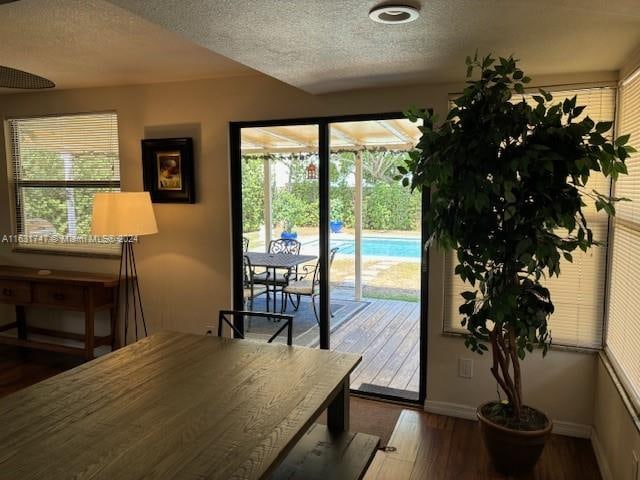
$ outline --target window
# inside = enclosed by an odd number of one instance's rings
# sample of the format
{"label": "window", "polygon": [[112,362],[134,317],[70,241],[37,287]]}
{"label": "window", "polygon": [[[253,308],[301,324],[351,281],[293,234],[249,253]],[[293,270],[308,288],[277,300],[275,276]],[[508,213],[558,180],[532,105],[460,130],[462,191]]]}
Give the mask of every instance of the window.
{"label": "window", "polygon": [[[640,406],[640,283],[638,276],[640,269],[640,153],[636,153],[626,160],[629,175],[620,177],[614,186],[615,196],[628,198],[632,202],[619,202],[616,207],[616,216],[612,221],[610,275],[609,295],[606,337],[606,351],[627,391],[636,402],[636,406]],[[630,142],[636,149],[640,149],[640,74],[623,83],[620,92],[620,111],[617,132],[631,135]]]}
{"label": "window", "polygon": [[[602,246],[592,248],[586,253],[577,250],[573,255],[573,263],[565,262],[561,265],[561,274],[559,278],[555,277],[544,282],[550,290],[555,310],[549,321],[553,344],[597,349],[602,347],[607,243],[608,218],[604,212],[597,212],[594,205],[588,203],[584,211],[595,238],[602,242]],[[553,91],[554,101],[559,101],[577,94],[579,105],[586,105],[583,115],[588,115],[595,121],[612,121],[615,116],[616,89],[609,87],[597,88]],[[470,288],[454,275],[455,255],[447,254],[445,258],[444,313],[444,332],[463,333],[468,332],[460,324],[461,319],[458,308],[462,301],[461,292]],[[610,189],[609,180],[599,173],[590,178],[588,188],[607,194]],[[525,95],[526,100],[535,106],[532,95]],[[521,96],[514,96],[514,101],[520,101]]]}
{"label": "window", "polygon": [[14,196],[15,237],[10,240],[20,248],[62,252],[114,253],[118,246],[114,244],[101,244],[90,240],[90,233],[93,197],[96,192],[120,191],[120,173],[118,149],[117,117],[115,113],[99,113],[14,119],[8,121],[11,145],[11,172],[10,181]]}

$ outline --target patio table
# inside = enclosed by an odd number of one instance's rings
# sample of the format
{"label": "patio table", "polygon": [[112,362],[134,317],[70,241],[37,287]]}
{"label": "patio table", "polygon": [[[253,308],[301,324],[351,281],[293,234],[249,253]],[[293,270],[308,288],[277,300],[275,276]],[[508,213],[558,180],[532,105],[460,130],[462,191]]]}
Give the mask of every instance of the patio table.
{"label": "patio table", "polygon": [[[284,253],[251,252],[244,253],[249,259],[253,267],[262,267],[270,271],[271,278],[276,278],[276,269],[284,269],[288,270],[294,268],[299,265],[305,263],[310,262],[319,258],[315,255],[308,255]],[[276,312],[276,284],[272,284],[274,296],[273,306],[273,311]],[[267,299],[269,295],[269,284],[268,280],[266,284],[267,290]]]}

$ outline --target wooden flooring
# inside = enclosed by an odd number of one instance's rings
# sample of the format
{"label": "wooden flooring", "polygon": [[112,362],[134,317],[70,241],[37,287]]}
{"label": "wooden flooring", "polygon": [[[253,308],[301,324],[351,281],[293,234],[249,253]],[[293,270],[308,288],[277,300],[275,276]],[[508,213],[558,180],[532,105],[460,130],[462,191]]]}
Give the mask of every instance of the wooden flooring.
{"label": "wooden flooring", "polygon": [[[382,444],[397,448],[395,452],[378,452],[364,480],[508,480],[503,476],[495,473],[490,466],[482,443],[476,422],[430,414],[392,404],[351,397],[351,426],[353,430],[380,436]],[[552,435],[539,463],[533,473],[518,480],[601,480],[593,451],[588,440]],[[15,347],[0,346],[0,397],[8,394],[57,374],[78,364],[78,358],[46,352],[21,352]]]}
{"label": "wooden flooring", "polygon": [[[397,423],[388,445],[397,448],[394,452],[378,452],[365,476],[365,480],[508,480],[509,478],[494,471],[490,464],[482,442],[477,422],[430,414],[413,410],[403,410]],[[601,478],[592,448],[588,440],[552,435],[550,440],[533,472],[524,476],[514,477],[520,480],[600,480]]]}
{"label": "wooden flooring", "polygon": [[363,360],[351,376],[351,389],[368,390],[367,386],[382,387],[401,391],[418,392],[419,386],[419,342],[420,304],[416,302],[377,300],[370,300],[370,304],[335,330],[331,337],[331,348],[337,351],[362,354]]}

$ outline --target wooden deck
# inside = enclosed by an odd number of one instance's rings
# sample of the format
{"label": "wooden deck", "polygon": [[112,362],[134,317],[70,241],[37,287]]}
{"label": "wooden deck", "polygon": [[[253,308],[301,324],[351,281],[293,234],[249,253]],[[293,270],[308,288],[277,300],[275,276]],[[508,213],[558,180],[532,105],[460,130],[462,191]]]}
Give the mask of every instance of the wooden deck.
{"label": "wooden deck", "polygon": [[371,300],[370,304],[334,331],[331,337],[331,348],[337,351],[363,354],[363,360],[351,376],[351,389],[393,394],[408,397],[413,396],[403,394],[411,392],[416,396],[419,389],[419,336],[420,304],[412,302],[380,300]]}

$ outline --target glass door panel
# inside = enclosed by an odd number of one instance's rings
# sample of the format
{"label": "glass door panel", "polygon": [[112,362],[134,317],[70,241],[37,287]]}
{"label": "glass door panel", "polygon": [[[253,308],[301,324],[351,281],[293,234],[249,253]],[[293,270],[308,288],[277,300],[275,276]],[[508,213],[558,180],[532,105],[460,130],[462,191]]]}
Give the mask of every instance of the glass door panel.
{"label": "glass door panel", "polygon": [[[244,309],[263,312],[287,313],[294,315],[293,330],[293,345],[317,346],[319,338],[319,301],[320,289],[316,267],[319,256],[318,124],[304,125],[287,125],[241,128],[242,237],[244,256]],[[247,319],[244,324],[245,336],[266,341],[280,326],[278,320],[268,321],[252,317]],[[286,342],[285,332],[274,341]]]}
{"label": "glass door panel", "polygon": [[330,269],[330,292],[333,315],[331,322],[331,349],[360,354],[364,359],[351,378],[351,388],[366,393],[417,400],[422,372],[420,366],[421,310],[420,297],[422,270],[421,195],[413,194],[393,177],[417,142],[420,133],[416,125],[404,119],[330,123],[330,246],[336,253]]}

